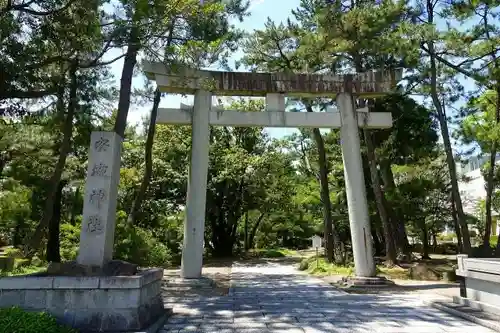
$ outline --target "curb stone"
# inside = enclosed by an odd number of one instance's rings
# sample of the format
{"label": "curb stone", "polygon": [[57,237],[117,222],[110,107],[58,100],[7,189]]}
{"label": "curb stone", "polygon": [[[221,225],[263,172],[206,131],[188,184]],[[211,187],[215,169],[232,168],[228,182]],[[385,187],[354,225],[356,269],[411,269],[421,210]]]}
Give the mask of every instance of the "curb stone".
{"label": "curb stone", "polygon": [[500,333],[500,323],[495,323],[491,321],[483,319],[477,317],[449,307],[439,302],[434,302],[424,302],[428,305],[434,308],[455,316],[456,316],[471,322],[477,324],[495,331]]}

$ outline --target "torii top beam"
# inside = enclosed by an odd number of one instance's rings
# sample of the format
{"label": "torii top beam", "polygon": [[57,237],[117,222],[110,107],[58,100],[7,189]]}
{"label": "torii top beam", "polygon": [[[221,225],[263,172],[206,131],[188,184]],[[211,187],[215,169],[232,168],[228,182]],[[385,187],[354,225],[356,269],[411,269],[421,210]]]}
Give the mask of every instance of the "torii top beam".
{"label": "torii top beam", "polygon": [[333,98],[338,94],[344,92],[350,93],[356,96],[371,98],[382,96],[390,92],[402,77],[402,68],[390,71],[372,71],[354,74],[336,75],[277,73],[234,72],[199,70],[180,66],[171,66],[158,62],[143,62],[144,71],[149,79],[156,81],[158,87],[162,92],[192,94],[199,89],[208,90],[219,96],[264,96],[274,93],[279,93],[299,97],[329,97]]}

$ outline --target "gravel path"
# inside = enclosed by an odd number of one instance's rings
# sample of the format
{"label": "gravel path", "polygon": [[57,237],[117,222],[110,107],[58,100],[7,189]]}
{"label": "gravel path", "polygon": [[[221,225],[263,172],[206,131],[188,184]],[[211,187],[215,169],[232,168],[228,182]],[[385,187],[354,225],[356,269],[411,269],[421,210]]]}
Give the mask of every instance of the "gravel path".
{"label": "gravel path", "polygon": [[167,298],[167,307],[172,307],[175,313],[160,332],[209,332],[226,333],[281,332],[285,333],[306,332],[362,333],[369,332],[392,333],[470,333],[494,333],[490,330],[426,306],[424,302],[442,296],[429,294],[360,295],[348,294],[334,288],[323,280],[300,273],[293,266],[277,262],[268,261],[260,264],[237,263],[232,266],[230,293],[226,296],[206,297],[200,296]]}

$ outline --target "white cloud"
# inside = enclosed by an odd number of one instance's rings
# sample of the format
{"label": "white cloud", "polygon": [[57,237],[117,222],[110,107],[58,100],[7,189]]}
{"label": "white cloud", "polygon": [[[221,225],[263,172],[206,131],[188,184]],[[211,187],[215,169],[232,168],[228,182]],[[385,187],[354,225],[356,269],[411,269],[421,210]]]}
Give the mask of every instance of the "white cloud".
{"label": "white cloud", "polygon": [[265,1],[263,0],[250,0],[250,9],[252,9],[256,6],[261,4]]}

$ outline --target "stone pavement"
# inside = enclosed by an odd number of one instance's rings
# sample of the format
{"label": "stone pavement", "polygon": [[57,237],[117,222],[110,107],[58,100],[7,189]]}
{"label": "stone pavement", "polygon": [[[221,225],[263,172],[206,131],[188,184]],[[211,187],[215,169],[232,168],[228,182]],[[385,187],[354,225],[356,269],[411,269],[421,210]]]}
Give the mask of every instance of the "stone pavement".
{"label": "stone pavement", "polygon": [[166,307],[173,307],[174,314],[159,332],[186,332],[249,333],[264,332],[311,333],[315,332],[352,333],[374,332],[379,333],[493,333],[494,331],[455,317],[425,305],[424,301],[432,298],[432,296],[424,297],[417,295],[359,295],[347,294],[334,288],[319,279],[300,273],[292,266],[270,261],[259,265],[235,264],[232,270],[232,287],[228,296],[214,297],[184,297],[166,298]]}

